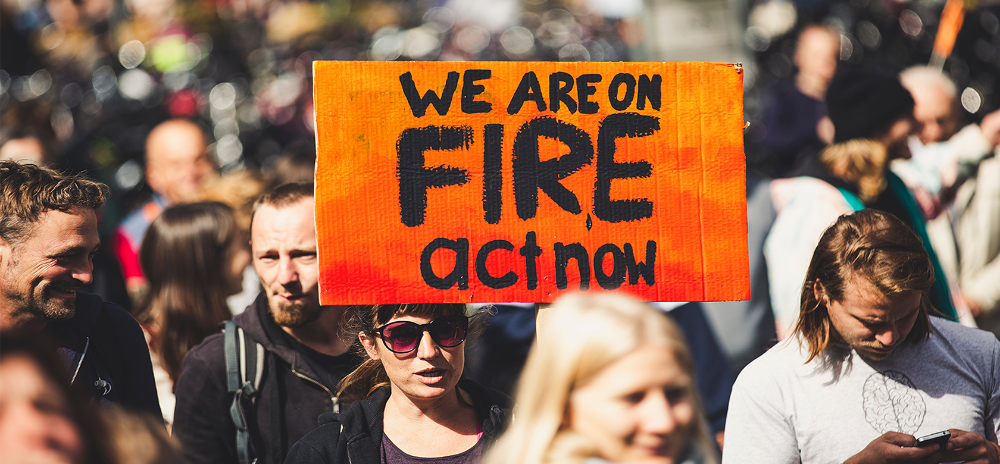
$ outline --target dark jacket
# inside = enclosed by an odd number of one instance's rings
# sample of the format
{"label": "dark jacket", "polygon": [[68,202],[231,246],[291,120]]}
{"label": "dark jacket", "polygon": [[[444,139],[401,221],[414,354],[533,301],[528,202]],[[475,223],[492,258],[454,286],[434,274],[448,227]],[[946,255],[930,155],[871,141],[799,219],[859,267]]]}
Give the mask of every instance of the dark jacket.
{"label": "dark jacket", "polygon": [[142,330],[134,318],[118,305],[104,301],[99,295],[77,292],[75,316],[69,320],[48,322],[44,331],[55,341],[59,354],[67,363],[73,383],[80,385],[99,403],[116,403],[132,410],[151,414],[158,418],[162,418],[154,381],[150,356]]}
{"label": "dark jacket", "polygon": [[[283,461],[288,448],[316,426],[317,417],[324,412],[334,412],[338,402],[335,386],[340,379],[321,379],[307,361],[306,356],[294,348],[288,337],[270,316],[265,295],[261,293],[245,311],[234,318],[234,322],[266,349],[262,381],[254,401],[248,408],[248,421],[252,445],[251,459],[256,458],[258,463],[279,463]],[[214,464],[237,463],[236,430],[230,415],[230,407],[234,396],[227,391],[223,336],[220,332],[207,338],[187,355],[175,388],[176,402],[173,432],[183,446],[185,456],[190,464]],[[341,378],[355,366],[345,366]]]}
{"label": "dark jacket", "polygon": [[[355,402],[347,412],[342,414],[324,414],[319,419],[319,427],[308,434],[293,446],[285,460],[285,464],[381,464],[381,445],[383,434],[383,413],[391,390],[387,387],[382,387],[365,400]],[[472,381],[464,379],[459,381],[458,386],[472,397],[474,409],[482,421],[484,452],[506,430],[511,414],[512,400],[502,393],[488,389]]]}

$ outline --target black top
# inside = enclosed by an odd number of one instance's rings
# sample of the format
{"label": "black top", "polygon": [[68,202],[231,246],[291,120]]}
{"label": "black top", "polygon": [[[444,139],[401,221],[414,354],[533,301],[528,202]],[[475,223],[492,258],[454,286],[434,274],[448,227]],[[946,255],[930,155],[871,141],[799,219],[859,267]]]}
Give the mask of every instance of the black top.
{"label": "black top", "polygon": [[78,291],[74,315],[70,320],[50,321],[44,330],[57,344],[57,351],[67,364],[74,383],[81,386],[97,403],[117,403],[129,409],[161,417],[161,413],[147,345],[141,328],[132,316],[116,304],[104,301],[100,296]]}
{"label": "black top", "polygon": [[826,116],[826,106],[824,102],[803,94],[796,86],[793,80],[775,90],[774,95],[765,102],[762,118],[766,133],[763,143],[773,157],[773,172],[776,177],[787,177],[799,163],[806,149],[824,145],[817,135],[817,126],[820,120]]}
{"label": "black top", "polygon": [[[354,366],[344,366],[344,356],[331,357],[337,360],[325,364],[320,353],[318,360],[311,360],[309,352],[290,342],[290,338],[273,320],[268,310],[266,297],[262,292],[253,304],[234,318],[234,322],[265,348],[265,365],[261,383],[247,416],[252,446],[252,457],[260,464],[282,463],[290,446],[316,427],[318,415],[333,411],[339,372],[349,372]],[[236,451],[236,430],[229,410],[233,396],[228,390],[222,333],[209,336],[185,358],[181,375],[176,382],[176,404],[173,434],[183,445],[185,457],[189,464],[234,464],[238,462]]]}
{"label": "black top", "polygon": [[362,361],[352,349],[343,354],[338,356],[332,356],[321,353],[303,344],[286,333],[285,337],[288,344],[296,351],[304,355],[305,360],[315,373],[316,379],[327,385],[337,385],[341,379],[354,370]]}

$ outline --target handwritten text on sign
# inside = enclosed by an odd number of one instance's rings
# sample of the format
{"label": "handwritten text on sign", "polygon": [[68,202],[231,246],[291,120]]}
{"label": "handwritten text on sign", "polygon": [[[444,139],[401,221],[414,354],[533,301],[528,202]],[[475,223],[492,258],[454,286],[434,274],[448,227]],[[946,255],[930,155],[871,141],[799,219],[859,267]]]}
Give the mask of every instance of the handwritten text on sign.
{"label": "handwritten text on sign", "polygon": [[730,64],[680,63],[577,63],[315,62],[315,100],[318,143],[317,194],[321,300],[325,304],[428,302],[549,302],[565,291],[598,289],[626,291],[649,301],[692,301],[746,299],[749,295],[746,230],[741,68]]}

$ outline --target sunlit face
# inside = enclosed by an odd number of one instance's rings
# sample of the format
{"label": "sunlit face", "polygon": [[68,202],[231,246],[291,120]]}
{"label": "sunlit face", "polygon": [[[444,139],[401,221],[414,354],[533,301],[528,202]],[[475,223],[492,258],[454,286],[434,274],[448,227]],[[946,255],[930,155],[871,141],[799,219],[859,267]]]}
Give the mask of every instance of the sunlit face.
{"label": "sunlit face", "polygon": [[83,444],[78,431],[70,418],[68,401],[54,382],[45,376],[30,358],[24,355],[12,354],[5,357],[0,364],[0,448],[4,456],[3,461],[14,463],[81,463],[83,459]]}
{"label": "sunlit face", "polygon": [[169,121],[158,126],[151,133],[147,142],[147,162],[146,175],[147,181],[153,190],[163,195],[172,203],[178,203],[190,197],[197,192],[206,178],[214,173],[214,166],[207,152],[204,137],[198,127],[192,123],[184,121]]}
{"label": "sunlit face", "polygon": [[853,348],[864,358],[875,361],[887,359],[892,353],[906,338],[912,329],[920,313],[921,292],[909,291],[896,295],[883,295],[869,283],[860,278],[854,278],[845,288],[842,301],[833,301],[823,293],[822,285],[814,286],[817,299],[827,307],[831,322],[839,340]]}
{"label": "sunlit face", "polygon": [[835,74],[840,54],[840,39],[830,32],[820,28],[811,28],[806,30],[801,34],[794,58],[800,73],[804,73],[828,83]]}
{"label": "sunlit face", "polygon": [[20,162],[26,162],[41,165],[46,164],[46,158],[44,149],[38,139],[33,137],[17,139],[9,140],[0,147],[0,160],[12,160]]}
{"label": "sunlit face", "polygon": [[271,205],[262,205],[255,213],[251,228],[251,251],[254,267],[266,294],[271,314],[277,325],[293,328],[302,326],[317,319],[321,313],[318,294],[318,280],[317,243],[314,224],[314,198],[306,197],[295,203],[278,208]]}
{"label": "sunlit face", "polygon": [[951,137],[956,131],[958,124],[958,116],[954,100],[942,89],[937,85],[926,85],[918,91],[911,91],[915,101],[914,116],[918,124],[917,136],[923,144],[943,141]]}
{"label": "sunlit face", "polygon": [[591,441],[604,459],[616,462],[673,464],[679,461],[695,424],[696,409],[694,403],[692,377],[681,368],[671,350],[663,346],[644,345],[606,367],[586,383],[571,392],[569,400],[569,424],[572,429]]}
{"label": "sunlit face", "polygon": [[[391,382],[392,394],[402,394],[414,402],[439,399],[447,395],[452,394],[463,372],[465,342],[454,347],[446,348],[437,344],[425,329],[416,350],[406,353],[395,353],[389,350],[378,336],[370,337],[364,333],[360,333],[359,337],[369,356],[373,359],[380,360]],[[386,322],[409,321],[418,324],[430,323],[431,319],[418,316],[397,316]]]}
{"label": "sunlit face", "polygon": [[78,288],[91,282],[93,278],[93,258],[100,244],[98,235],[96,214],[93,209],[73,208],[66,212],[51,210],[43,213],[38,220],[30,237],[20,243],[12,245],[0,239],[0,303],[7,306],[8,315],[29,320],[61,320],[73,318]]}

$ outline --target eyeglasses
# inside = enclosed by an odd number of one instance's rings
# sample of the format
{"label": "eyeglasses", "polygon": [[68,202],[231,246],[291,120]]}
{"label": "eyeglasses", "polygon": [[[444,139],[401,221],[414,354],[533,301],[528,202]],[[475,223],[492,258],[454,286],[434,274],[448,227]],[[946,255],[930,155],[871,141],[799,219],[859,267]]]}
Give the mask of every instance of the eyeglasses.
{"label": "eyeglasses", "polygon": [[426,330],[434,342],[443,347],[448,348],[457,346],[465,341],[468,327],[468,317],[461,315],[451,315],[437,318],[426,324],[418,324],[408,321],[398,321],[387,324],[375,329],[374,333],[378,334],[387,348],[394,353],[407,353],[416,349],[422,339],[423,333]]}

